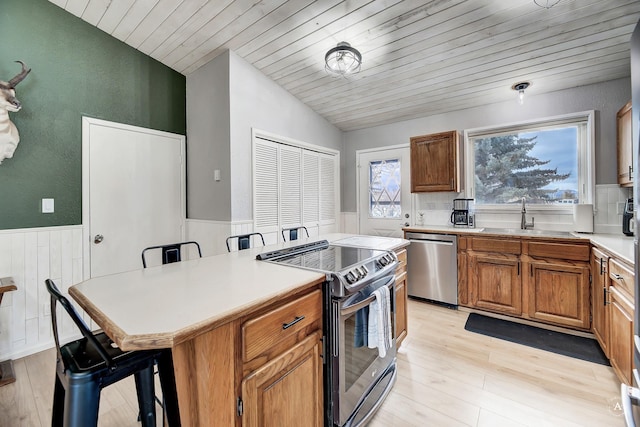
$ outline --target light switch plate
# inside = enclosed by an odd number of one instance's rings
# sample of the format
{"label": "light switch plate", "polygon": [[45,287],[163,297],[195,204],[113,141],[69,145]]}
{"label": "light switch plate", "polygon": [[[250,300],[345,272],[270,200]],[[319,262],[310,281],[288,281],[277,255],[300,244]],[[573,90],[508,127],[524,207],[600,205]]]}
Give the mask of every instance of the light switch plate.
{"label": "light switch plate", "polygon": [[54,213],[54,199],[50,198],[43,198],[42,201],[42,213]]}

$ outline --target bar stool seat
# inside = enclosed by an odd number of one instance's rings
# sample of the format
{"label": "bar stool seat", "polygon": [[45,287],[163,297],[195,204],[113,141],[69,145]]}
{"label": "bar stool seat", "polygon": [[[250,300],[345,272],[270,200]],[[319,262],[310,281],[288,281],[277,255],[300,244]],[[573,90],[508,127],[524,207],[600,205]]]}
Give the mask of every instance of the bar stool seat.
{"label": "bar stool seat", "polygon": [[[51,297],[51,313],[53,330],[57,353],[56,370],[52,417],[52,427],[86,427],[97,426],[100,394],[102,389],[129,376],[134,375],[137,392],[138,403],[143,427],[156,427],[153,373],[154,366],[159,355],[159,351],[123,351],[116,347],[111,339],[104,333],[92,333],[71,304],[59,291],[52,280],[48,279],[44,282]],[[84,337],[60,346],[56,311],[57,302],[65,309]]]}

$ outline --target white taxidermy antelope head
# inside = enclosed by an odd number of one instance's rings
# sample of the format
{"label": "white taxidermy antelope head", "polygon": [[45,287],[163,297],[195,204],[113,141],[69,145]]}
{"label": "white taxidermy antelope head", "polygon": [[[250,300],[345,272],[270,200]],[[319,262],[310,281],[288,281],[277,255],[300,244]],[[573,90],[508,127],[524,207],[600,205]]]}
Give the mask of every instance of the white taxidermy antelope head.
{"label": "white taxidermy antelope head", "polygon": [[31,70],[26,68],[25,64],[21,61],[15,61],[22,65],[21,72],[7,82],[0,80],[0,165],[5,158],[12,158],[19,141],[19,134],[17,128],[9,119],[8,112],[16,112],[20,110],[22,106],[20,102],[15,96],[15,86],[23,80]]}

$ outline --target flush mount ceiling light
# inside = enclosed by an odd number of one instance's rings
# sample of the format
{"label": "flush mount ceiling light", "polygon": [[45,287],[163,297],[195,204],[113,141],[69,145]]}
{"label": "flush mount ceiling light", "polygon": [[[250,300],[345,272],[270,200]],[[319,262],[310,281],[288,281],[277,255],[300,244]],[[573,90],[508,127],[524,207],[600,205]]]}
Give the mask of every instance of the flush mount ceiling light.
{"label": "flush mount ceiling light", "polygon": [[329,50],[325,56],[325,69],[329,72],[340,75],[345,75],[359,72],[361,67],[362,57],[359,51],[346,42],[339,42],[337,46]]}
{"label": "flush mount ceiling light", "polygon": [[560,0],[534,0],[534,3],[538,6],[546,9],[550,9],[551,8],[560,2]]}
{"label": "flush mount ceiling light", "polygon": [[532,83],[530,82],[524,81],[526,82],[520,82],[515,84],[510,88],[518,92],[518,101],[520,105],[522,105],[524,101],[524,93],[526,89],[532,85]]}

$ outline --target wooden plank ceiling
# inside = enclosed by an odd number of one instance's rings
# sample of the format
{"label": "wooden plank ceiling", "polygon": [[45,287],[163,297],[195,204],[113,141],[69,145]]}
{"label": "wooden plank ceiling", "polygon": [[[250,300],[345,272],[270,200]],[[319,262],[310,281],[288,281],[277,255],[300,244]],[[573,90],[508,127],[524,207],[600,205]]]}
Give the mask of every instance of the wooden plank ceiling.
{"label": "wooden plank ceiling", "polygon": [[[562,0],[550,9],[541,8],[531,0],[434,0],[430,1],[394,0],[291,0],[49,0],[62,8],[183,74],[189,74],[227,49],[233,51],[339,128],[346,131],[514,99],[516,94],[510,88],[515,82],[532,81],[527,96],[630,76],[629,36],[640,18],[640,0]],[[328,75],[324,68],[324,53],[341,41],[347,41],[363,54],[362,72],[345,79]]]}

